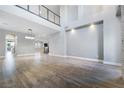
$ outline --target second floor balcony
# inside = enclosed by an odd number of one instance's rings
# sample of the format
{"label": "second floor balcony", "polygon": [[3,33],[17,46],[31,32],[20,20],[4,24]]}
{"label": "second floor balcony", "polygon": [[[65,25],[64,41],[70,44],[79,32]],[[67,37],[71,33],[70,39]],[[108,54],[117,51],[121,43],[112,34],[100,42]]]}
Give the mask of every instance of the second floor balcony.
{"label": "second floor balcony", "polygon": [[52,11],[53,10],[48,9],[46,6],[42,5],[16,5],[16,7],[20,8],[35,15],[40,17],[44,19],[57,25],[60,26],[60,16]]}

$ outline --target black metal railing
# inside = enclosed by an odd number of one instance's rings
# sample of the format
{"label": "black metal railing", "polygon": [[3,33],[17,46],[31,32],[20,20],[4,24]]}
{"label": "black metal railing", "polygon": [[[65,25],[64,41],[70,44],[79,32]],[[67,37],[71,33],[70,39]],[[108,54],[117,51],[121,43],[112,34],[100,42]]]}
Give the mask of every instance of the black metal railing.
{"label": "black metal railing", "polygon": [[60,26],[60,16],[49,9],[43,5],[16,5],[16,6],[29,12],[44,19],[53,23],[59,26]]}
{"label": "black metal railing", "polygon": [[116,12],[116,16],[119,17],[121,16],[121,5],[118,5],[117,8]]}

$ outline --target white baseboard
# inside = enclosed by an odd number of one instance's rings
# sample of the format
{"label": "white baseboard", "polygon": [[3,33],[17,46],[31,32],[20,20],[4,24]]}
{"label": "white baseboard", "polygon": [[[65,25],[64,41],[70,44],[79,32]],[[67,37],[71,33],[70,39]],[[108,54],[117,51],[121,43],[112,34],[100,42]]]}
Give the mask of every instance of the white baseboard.
{"label": "white baseboard", "polygon": [[[73,56],[69,56],[59,55],[49,54],[50,56],[61,57],[68,58],[77,59],[91,61],[98,62],[109,65],[121,66],[121,63],[112,62],[101,60],[89,58],[79,57]],[[32,56],[36,55],[34,53],[32,54],[25,54],[17,55],[17,57],[31,56]],[[5,56],[0,56],[0,60],[1,59],[5,58]]]}
{"label": "white baseboard", "polygon": [[[25,54],[15,55],[18,57],[30,56],[34,56],[36,54],[33,53],[31,54]],[[1,59],[5,58],[5,56],[0,56],[0,60]]]}
{"label": "white baseboard", "polygon": [[56,55],[49,53],[49,56],[61,57],[66,57],[68,56],[60,55]]}
{"label": "white baseboard", "polygon": [[76,59],[84,60],[96,62],[102,63],[107,65],[120,66],[121,66],[121,63],[119,63],[107,61],[97,59],[87,58],[74,56],[67,56],[59,55],[49,54],[50,56],[61,57],[69,58]]}
{"label": "white baseboard", "polygon": [[66,57],[76,59],[85,60],[98,62],[103,62],[103,60],[94,59],[90,58],[79,57],[75,56],[68,56]]}
{"label": "white baseboard", "polygon": [[112,62],[106,61],[102,62],[105,64],[118,66],[122,66],[122,64],[120,63]]}
{"label": "white baseboard", "polygon": [[36,54],[34,53],[30,54],[23,54],[17,55],[18,57],[29,56],[34,56]]}

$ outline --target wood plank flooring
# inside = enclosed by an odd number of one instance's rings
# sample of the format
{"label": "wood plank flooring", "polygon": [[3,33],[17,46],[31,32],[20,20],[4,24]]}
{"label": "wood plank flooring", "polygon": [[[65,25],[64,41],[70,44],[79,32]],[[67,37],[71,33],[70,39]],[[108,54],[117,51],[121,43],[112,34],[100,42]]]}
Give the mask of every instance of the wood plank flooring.
{"label": "wood plank flooring", "polygon": [[124,87],[124,81],[123,81],[120,79],[121,73],[120,67],[116,67],[102,64],[100,63],[92,62],[84,60],[85,61],[68,58],[54,57],[52,56],[42,55],[41,58],[35,58],[34,56],[26,57],[16,57],[12,62],[9,60],[7,60],[11,62],[6,63],[4,59],[1,59],[0,62],[0,87],[3,88],[10,88],[8,87],[15,88],[107,88]]}

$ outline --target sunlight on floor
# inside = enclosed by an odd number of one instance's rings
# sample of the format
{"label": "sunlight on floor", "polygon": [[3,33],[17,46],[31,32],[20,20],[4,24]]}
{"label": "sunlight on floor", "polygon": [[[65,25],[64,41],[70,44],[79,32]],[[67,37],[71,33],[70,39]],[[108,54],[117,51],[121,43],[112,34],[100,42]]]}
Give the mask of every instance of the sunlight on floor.
{"label": "sunlight on floor", "polygon": [[15,59],[12,53],[13,52],[7,51],[5,55],[5,59],[3,65],[3,74],[5,78],[7,78],[14,74],[15,68]]}
{"label": "sunlight on floor", "polygon": [[34,61],[36,64],[40,64],[41,62],[42,57],[41,56],[40,52],[36,52],[35,55],[34,59],[36,60]]}

